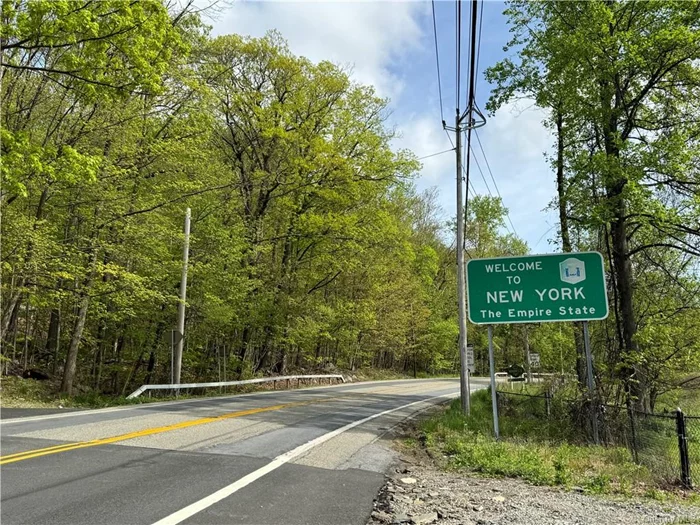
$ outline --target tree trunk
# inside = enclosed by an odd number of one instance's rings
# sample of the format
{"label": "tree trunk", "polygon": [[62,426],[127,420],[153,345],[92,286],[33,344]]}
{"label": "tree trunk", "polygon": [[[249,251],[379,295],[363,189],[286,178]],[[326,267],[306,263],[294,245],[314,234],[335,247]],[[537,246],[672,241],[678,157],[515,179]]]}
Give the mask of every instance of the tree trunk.
{"label": "tree trunk", "polygon": [[[572,251],[568,219],[568,200],[566,179],[564,173],[564,152],[565,146],[564,142],[563,113],[558,109],[556,115],[557,140],[556,177],[557,181],[558,205],[562,246],[563,252],[567,253]],[[574,323],[574,337],[576,352],[576,371],[580,388],[586,388],[586,370],[585,353],[582,323]]]}
{"label": "tree trunk", "polygon": [[83,285],[80,297],[78,314],[66,359],[60,392],[72,395],[73,384],[76,371],[78,351],[82,335],[86,320],[90,297],[89,293],[94,275],[96,256],[94,247],[92,247],[90,252],[88,265],[90,269]]}
{"label": "tree trunk", "polygon": [[[622,349],[626,363],[635,362],[638,349],[635,339],[637,327],[634,314],[633,295],[633,276],[627,234],[627,205],[623,194],[627,181],[619,162],[620,151],[617,143],[618,127],[616,119],[611,115],[604,129],[605,150],[608,160],[607,173],[605,178],[606,196],[612,212],[611,231],[613,265],[617,288],[622,329]],[[640,407],[644,406],[646,389],[643,379],[643,371],[636,365],[627,364],[623,370],[623,375],[628,387],[629,394],[634,398],[634,402]]]}
{"label": "tree trunk", "polygon": [[55,374],[59,343],[60,329],[60,312],[58,308],[53,308],[50,313],[48,332],[45,348],[47,354],[52,356],[52,374]]}

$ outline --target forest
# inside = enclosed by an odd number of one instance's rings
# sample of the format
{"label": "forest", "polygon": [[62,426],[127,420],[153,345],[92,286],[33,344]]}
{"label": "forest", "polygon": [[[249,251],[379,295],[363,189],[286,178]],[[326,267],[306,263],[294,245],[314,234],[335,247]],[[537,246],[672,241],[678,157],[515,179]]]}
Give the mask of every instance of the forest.
{"label": "forest", "polygon": [[[459,368],[454,219],[446,223],[435,191],[418,192],[414,184],[422,166],[414,153],[392,148],[395,131],[388,123],[389,101],[378,96],[373,87],[356,83],[344,67],[295,56],[277,31],[258,39],[234,35],[214,37],[193,4],[161,1],[3,0],[1,43],[2,306],[0,330],[3,375],[19,375],[34,370],[55,380],[65,394],[91,391],[120,396],[142,384],[170,382],[170,347],[165,337],[177,322],[186,208],[192,209],[182,381],[212,381],[307,370],[383,369],[411,375],[456,374]],[[557,185],[551,204],[560,216],[552,251],[599,251],[605,257],[611,315],[590,327],[600,396],[617,401],[628,398],[651,410],[660,395],[700,384],[700,2],[531,2],[509,1],[506,12],[513,36],[507,57],[485,71],[493,89],[487,108],[491,113],[516,98],[529,98],[546,111],[553,142],[548,183]],[[576,377],[585,386],[582,333],[579,323],[497,326],[494,331],[497,369],[524,363],[526,344],[541,355],[541,371]],[[469,200],[465,217],[467,258],[527,254],[527,244],[504,229],[507,210],[499,198],[481,195]],[[486,328],[469,325],[469,342],[475,346],[477,375],[488,374]]]}

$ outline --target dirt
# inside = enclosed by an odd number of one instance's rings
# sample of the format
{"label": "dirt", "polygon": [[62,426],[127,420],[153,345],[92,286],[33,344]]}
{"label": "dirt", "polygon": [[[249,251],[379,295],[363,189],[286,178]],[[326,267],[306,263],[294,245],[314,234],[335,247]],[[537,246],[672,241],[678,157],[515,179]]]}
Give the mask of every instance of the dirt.
{"label": "dirt", "polygon": [[635,500],[582,494],[582,489],[567,490],[560,488],[536,486],[517,479],[496,479],[481,477],[465,472],[454,472],[443,469],[420,447],[408,447],[398,444],[401,455],[401,463],[389,476],[375,503],[368,525],[406,524],[425,525],[432,523],[440,525],[628,525],[700,523],[700,507],[673,503],[660,503],[649,499]]}

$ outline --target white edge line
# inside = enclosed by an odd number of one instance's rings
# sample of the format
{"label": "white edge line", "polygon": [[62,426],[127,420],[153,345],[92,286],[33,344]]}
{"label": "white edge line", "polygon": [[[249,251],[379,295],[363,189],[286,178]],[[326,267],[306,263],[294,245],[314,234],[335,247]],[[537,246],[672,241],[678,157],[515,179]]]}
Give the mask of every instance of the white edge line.
{"label": "white edge line", "polygon": [[[177,401],[171,401],[136,403],[125,406],[109,407],[98,409],[79,409],[63,413],[4,419],[0,419],[0,427],[7,425],[33,422],[64,418],[124,411],[131,410],[142,410],[152,407],[173,406],[187,403],[224,400],[230,400],[260,395],[277,394],[285,392],[309,391],[327,389],[333,389],[351,386],[361,386],[375,384],[416,381],[420,382],[427,381],[454,380],[459,378],[427,378],[423,379],[408,379],[365,381],[350,382],[334,385],[324,385],[286,390],[272,390],[240,394],[232,394],[223,396],[190,398]],[[0,407],[0,409],[13,409],[16,407]]]}
{"label": "white edge line", "polygon": [[271,462],[211,494],[157,521],[152,525],[176,525],[224,499],[295,458],[315,447],[355,427],[377,418],[406,408],[421,403],[425,403],[435,399],[450,397],[455,397],[459,394],[451,393],[414,402],[381,412],[351,423],[316,438],[274,458]]}

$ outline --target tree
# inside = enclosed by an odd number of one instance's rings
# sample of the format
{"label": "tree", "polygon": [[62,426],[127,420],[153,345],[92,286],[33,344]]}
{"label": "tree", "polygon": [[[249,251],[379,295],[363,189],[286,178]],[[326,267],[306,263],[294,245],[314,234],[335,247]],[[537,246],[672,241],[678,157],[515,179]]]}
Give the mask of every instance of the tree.
{"label": "tree", "polygon": [[612,271],[614,300],[620,351],[611,355],[632,397],[642,404],[648,402],[649,380],[638,338],[639,320],[635,305],[635,283],[639,258],[656,255],[655,248],[662,247],[697,256],[700,231],[697,201],[698,171],[695,161],[698,155],[698,101],[690,94],[700,88],[700,31],[700,8],[697,3],[600,1],[588,2],[511,2],[506,12],[516,35],[510,45],[518,47],[519,65],[506,60],[491,70],[490,77],[498,83],[491,104],[492,109],[520,93],[532,93],[538,103],[553,110],[553,122],[568,122],[579,132],[569,157],[576,172],[571,178],[579,187],[585,184],[589,191],[570,192],[569,198],[587,199],[572,205],[581,215],[566,218],[593,232],[600,232]]}

